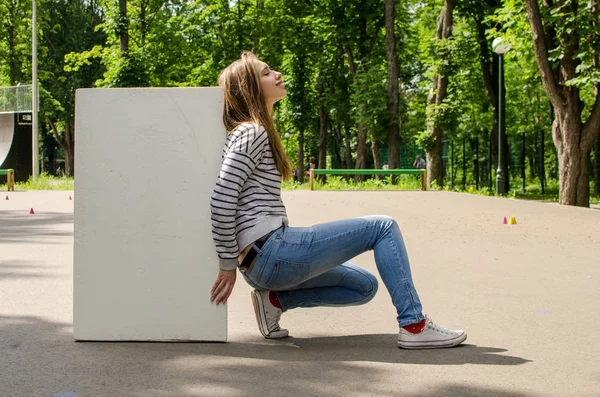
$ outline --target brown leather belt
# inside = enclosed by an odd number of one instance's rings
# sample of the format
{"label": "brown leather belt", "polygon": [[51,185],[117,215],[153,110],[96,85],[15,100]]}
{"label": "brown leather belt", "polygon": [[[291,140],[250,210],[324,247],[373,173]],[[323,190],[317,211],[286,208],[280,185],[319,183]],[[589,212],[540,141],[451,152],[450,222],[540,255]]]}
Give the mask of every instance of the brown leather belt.
{"label": "brown leather belt", "polygon": [[258,258],[258,252],[253,248],[255,247],[261,249],[275,231],[279,230],[279,228],[270,232],[257,240],[253,243],[253,247],[248,251],[242,262],[239,266],[239,270],[243,273],[249,271],[253,267],[255,263]]}

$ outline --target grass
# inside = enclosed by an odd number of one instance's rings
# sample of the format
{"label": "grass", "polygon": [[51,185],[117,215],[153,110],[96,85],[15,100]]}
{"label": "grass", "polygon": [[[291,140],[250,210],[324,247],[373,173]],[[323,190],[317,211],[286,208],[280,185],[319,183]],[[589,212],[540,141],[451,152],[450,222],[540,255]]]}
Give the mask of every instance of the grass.
{"label": "grass", "polygon": [[[394,186],[391,182],[391,176],[387,177],[383,180],[369,179],[362,182],[355,182],[353,178],[347,180],[342,177],[336,176],[328,176],[326,183],[315,181],[315,190],[337,190],[342,191],[365,190],[420,190],[420,181],[413,176],[409,175],[400,175],[398,184]],[[515,179],[513,188],[503,197],[518,199],[558,202],[559,196],[559,186],[558,181],[547,181],[543,195],[541,191],[541,186],[538,182],[527,185],[525,191],[522,191],[521,183]],[[469,186],[465,191],[456,186],[454,188],[447,186],[440,190],[490,196],[496,196],[495,191],[485,187],[476,190],[474,186]],[[293,190],[309,190],[309,183],[288,182],[282,184],[282,189]],[[600,204],[600,196],[596,196],[592,194],[590,197],[590,204]],[[593,184],[590,184],[590,192],[593,192]]]}
{"label": "grass", "polygon": [[[315,190],[350,190],[354,191],[363,190],[420,190],[421,186],[420,181],[413,175],[398,175],[398,182],[396,185],[392,184],[392,177],[388,176],[379,180],[375,178],[367,179],[361,182],[357,182],[352,178],[346,179],[341,176],[327,176],[325,184],[317,179],[315,181]],[[282,183],[282,189],[293,190],[308,190],[309,186],[308,182],[301,184],[299,182],[287,181]]]}
{"label": "grass", "polygon": [[[73,177],[58,177],[43,173],[35,181],[31,176],[27,182],[15,182],[15,191],[18,190],[74,190],[74,181]],[[0,191],[6,191],[7,189],[6,183],[0,185]]]}
{"label": "grass", "polygon": [[[388,176],[380,180],[373,178],[357,183],[353,178],[347,179],[341,176],[328,176],[326,182],[315,181],[315,190],[355,191],[366,190],[420,190],[420,181],[414,175],[398,175],[398,184],[392,184],[392,177]],[[558,194],[559,188],[558,181],[548,181],[542,195],[540,183],[534,183],[527,185],[524,193],[519,182],[515,181],[516,188],[510,190],[506,197],[517,199],[558,202]],[[35,181],[31,178],[26,182],[17,182],[14,190],[74,190],[74,177],[57,177],[43,173]],[[457,185],[453,188],[447,186],[442,190],[490,196],[495,196],[495,192],[487,187],[476,189],[472,186],[463,191]],[[308,183],[285,181],[281,187],[286,190],[309,190]],[[600,196],[590,195],[590,204],[600,204]],[[0,191],[6,191],[6,183],[0,186]],[[593,184],[590,184],[590,191],[593,192]]]}

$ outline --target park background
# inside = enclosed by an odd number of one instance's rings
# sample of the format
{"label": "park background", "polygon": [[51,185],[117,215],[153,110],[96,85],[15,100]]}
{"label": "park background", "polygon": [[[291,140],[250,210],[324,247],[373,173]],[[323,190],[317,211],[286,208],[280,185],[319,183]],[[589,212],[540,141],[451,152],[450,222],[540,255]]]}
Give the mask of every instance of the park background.
{"label": "park background", "polygon": [[[289,96],[276,106],[275,116],[287,153],[302,177],[312,156],[318,168],[381,168],[386,161],[390,168],[411,168],[416,154],[427,156],[428,183],[434,188],[494,194],[499,145],[505,178],[504,190],[514,197],[557,200],[564,204],[583,206],[600,201],[600,103],[598,94],[600,41],[597,0],[581,2],[570,0],[461,0],[367,0],[363,1],[317,0],[188,1],[174,0],[42,0],[37,2],[38,76],[40,99],[39,137],[41,172],[56,174],[58,168],[68,176],[74,173],[74,124],[75,89],[91,87],[182,87],[215,86],[219,72],[248,49],[284,75]],[[32,5],[30,0],[0,0],[0,86],[31,85]],[[366,181],[329,177],[321,187],[337,189],[417,188],[417,179],[408,175],[395,186],[391,178]],[[491,43],[500,36],[512,47],[503,57],[504,74]],[[72,188],[69,180],[36,186]],[[284,186],[295,189],[306,186],[290,182]]]}

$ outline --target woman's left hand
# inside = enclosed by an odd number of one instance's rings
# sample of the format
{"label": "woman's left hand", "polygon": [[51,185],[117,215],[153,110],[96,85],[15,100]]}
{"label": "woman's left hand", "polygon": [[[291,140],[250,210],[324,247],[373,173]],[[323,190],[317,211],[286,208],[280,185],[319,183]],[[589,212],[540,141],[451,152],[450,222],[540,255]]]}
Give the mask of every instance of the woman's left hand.
{"label": "woman's left hand", "polygon": [[217,304],[226,302],[232,291],[236,281],[236,269],[231,270],[219,270],[218,276],[211,290],[211,303],[213,301]]}

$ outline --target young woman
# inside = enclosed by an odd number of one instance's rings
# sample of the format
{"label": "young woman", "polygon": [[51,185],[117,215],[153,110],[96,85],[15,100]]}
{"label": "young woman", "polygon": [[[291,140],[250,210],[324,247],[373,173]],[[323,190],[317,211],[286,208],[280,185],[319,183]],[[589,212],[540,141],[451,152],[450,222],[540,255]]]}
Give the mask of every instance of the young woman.
{"label": "young woman", "polygon": [[251,295],[260,331],[265,338],[283,338],[288,336],[288,330],[279,327],[281,313],[300,307],[361,305],[370,301],[378,290],[378,281],[374,275],[350,262],[352,258],[368,250],[374,250],[377,268],[397,310],[399,327],[398,345],[403,348],[436,348],[457,346],[468,337],[462,330],[449,330],[437,325],[423,314],[421,304],[412,280],[407,252],[397,223],[388,216],[369,216],[321,224],[311,227],[289,227],[285,207],[280,197],[281,181],[290,177],[291,169],[272,118],[273,105],[287,94],[281,75],[250,53],[243,53],[241,58],[222,71],[218,82],[224,93],[224,123],[229,134],[224,149],[222,168],[211,201],[213,236],[220,262],[220,270],[211,292],[211,300],[217,304],[226,302],[236,282],[236,268],[240,271],[248,284],[255,288]]}

